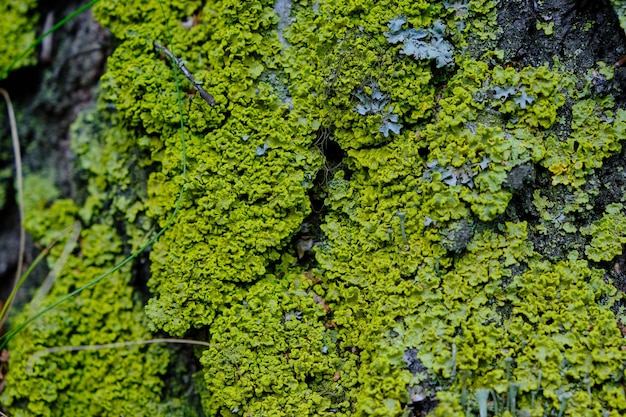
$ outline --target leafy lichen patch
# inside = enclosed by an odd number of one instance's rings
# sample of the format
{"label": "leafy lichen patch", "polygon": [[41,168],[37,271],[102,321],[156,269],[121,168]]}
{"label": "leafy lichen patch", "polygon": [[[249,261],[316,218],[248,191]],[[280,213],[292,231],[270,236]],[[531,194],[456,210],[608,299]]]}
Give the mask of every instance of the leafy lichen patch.
{"label": "leafy lichen patch", "polygon": [[[26,50],[35,40],[36,36],[36,25],[38,18],[36,10],[37,6],[37,0],[31,0],[25,1],[17,0],[4,1],[0,6],[0,35],[3,40],[0,50],[0,68],[4,69],[9,67],[18,56]],[[32,52],[15,65],[14,69],[34,64],[37,60]],[[3,74],[3,79],[8,74]]]}
{"label": "leafy lichen patch", "polygon": [[[113,110],[107,136],[96,148],[87,147],[90,128],[76,134],[75,147],[85,169],[93,173],[84,205],[59,219],[80,217],[87,223],[111,202],[117,214],[104,225],[85,232],[94,248],[83,250],[88,262],[104,267],[124,242],[135,244],[142,233],[167,223],[181,186],[185,191],[178,217],[151,249],[150,299],[145,310],[152,328],[179,336],[199,328],[213,347],[200,354],[207,393],[202,402],[208,413],[226,415],[285,415],[402,416],[433,408],[434,415],[499,414],[576,416],[590,410],[596,415],[625,413],[622,340],[611,307],[617,296],[596,263],[619,253],[610,233],[621,233],[621,207],[605,202],[605,216],[591,215],[599,171],[621,148],[626,113],[612,96],[611,69],[601,63],[583,74],[554,61],[534,66],[504,62],[499,51],[487,50],[496,33],[495,5],[488,1],[430,2],[423,1],[293,2],[289,14],[276,15],[274,1],[221,1],[186,6],[176,3],[166,11],[180,21],[195,13],[197,25],[171,25],[171,48],[218,103],[210,108],[183,79],[187,170],[184,174],[176,86],[170,77],[171,64],[153,48],[153,41],[166,39],[166,25],[145,21],[157,12],[158,1],[129,6],[103,1],[98,10],[101,21],[112,26],[121,42],[108,64],[101,100]],[[316,258],[305,269],[290,244],[312,211],[309,192],[316,186],[325,200],[318,225],[323,234],[312,246]],[[314,184],[325,157],[315,145],[319,131],[342,150],[343,164],[323,184]],[[97,235],[107,236],[119,223],[126,224],[126,240],[108,249]],[[558,236],[558,257],[534,243],[542,233]],[[102,165],[92,162],[101,149],[106,150]],[[138,189],[138,198],[127,196],[129,189]],[[68,208],[61,200],[53,209]]]}

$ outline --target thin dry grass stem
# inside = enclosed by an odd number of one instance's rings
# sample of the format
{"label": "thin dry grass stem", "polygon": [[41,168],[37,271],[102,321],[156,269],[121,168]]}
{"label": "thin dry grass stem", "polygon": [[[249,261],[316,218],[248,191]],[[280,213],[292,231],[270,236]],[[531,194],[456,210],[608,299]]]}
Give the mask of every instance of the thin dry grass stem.
{"label": "thin dry grass stem", "polygon": [[45,355],[52,353],[82,351],[89,351],[133,346],[140,345],[163,343],[182,344],[188,344],[209,347],[213,347],[215,346],[207,342],[190,339],[182,339],[158,338],[157,339],[153,339],[134,341],[82,346],[64,346],[47,348],[36,352],[32,354],[28,361],[26,370],[31,373],[36,360]]}
{"label": "thin dry grass stem", "polygon": [[[4,97],[7,107],[9,118],[13,149],[16,168],[16,176],[17,194],[20,229],[20,238],[18,259],[18,263],[12,288],[16,287],[22,274],[25,245],[24,213],[23,186],[22,165],[19,139],[17,129],[17,125],[14,111],[10,97],[6,89],[0,88],[0,92]],[[0,318],[0,328],[5,324],[7,313]],[[9,311],[13,301],[13,297],[8,303],[10,303],[4,311]]]}
{"label": "thin dry grass stem", "polygon": [[46,277],[44,281],[33,297],[30,303],[30,308],[32,312],[36,311],[44,297],[47,295],[59,274],[62,270],[68,259],[75,247],[81,232],[81,227],[80,222],[76,221],[73,225],[73,229],[72,234],[64,246],[61,254]]}
{"label": "thin dry grass stem", "polygon": [[[21,287],[30,274],[43,260],[48,254],[52,248],[54,246],[58,243],[58,239],[50,243],[47,247],[42,250],[29,266],[19,280],[16,287],[14,287],[6,301],[2,306],[0,310],[0,317],[4,317],[8,315],[8,308],[20,287]],[[2,340],[2,336],[0,336],[0,341]],[[4,347],[5,343],[0,347]]]}

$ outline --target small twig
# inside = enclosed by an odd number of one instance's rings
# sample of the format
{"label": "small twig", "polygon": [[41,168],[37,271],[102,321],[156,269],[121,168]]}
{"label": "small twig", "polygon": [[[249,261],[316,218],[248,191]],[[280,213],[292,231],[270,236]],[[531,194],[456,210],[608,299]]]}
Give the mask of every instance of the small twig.
{"label": "small twig", "polygon": [[60,274],[68,259],[75,247],[80,234],[81,228],[80,222],[74,221],[72,234],[64,246],[61,254],[52,267],[50,271],[37,291],[30,302],[30,308],[31,312],[35,312],[38,309],[41,302],[50,290],[58,275]]}
{"label": "small twig", "polygon": [[201,96],[209,105],[213,106],[215,105],[215,101],[212,95],[205,91],[202,87],[200,83],[196,81],[189,71],[185,66],[183,60],[175,57],[172,52],[158,42],[156,40],[153,44],[154,48],[166,55],[172,62],[176,64],[186,78],[191,82],[193,86],[198,92]]}

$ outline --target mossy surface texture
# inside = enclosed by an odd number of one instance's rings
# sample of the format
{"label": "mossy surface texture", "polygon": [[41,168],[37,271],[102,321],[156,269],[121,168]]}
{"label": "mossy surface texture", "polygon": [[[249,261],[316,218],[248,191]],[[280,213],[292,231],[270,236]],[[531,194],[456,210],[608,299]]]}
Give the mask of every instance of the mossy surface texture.
{"label": "mossy surface texture", "polygon": [[[35,10],[37,6],[37,0],[5,0],[0,5],[0,35],[3,41],[0,47],[0,68],[5,69],[25,50],[33,43],[36,37],[35,25],[37,21],[38,16]],[[13,70],[21,66],[32,65],[35,61],[34,55],[32,54],[20,62]]]}
{"label": "mossy surface texture", "polygon": [[[11,343],[20,364],[41,345],[102,343],[150,337],[148,331],[203,338],[213,347],[196,351],[203,374],[203,413],[224,416],[468,416],[618,416],[626,414],[621,293],[612,282],[621,278],[622,246],[626,241],[625,189],[601,174],[620,151],[626,127],[626,112],[615,88],[613,67],[600,62],[587,69],[570,68],[566,57],[534,66],[505,61],[497,48],[497,6],[490,1],[297,1],[127,2],[102,0],[95,8],[95,16],[120,40],[103,75],[99,106],[83,114],[74,125],[72,142],[87,187],[80,204],[65,200],[31,202],[40,209],[28,219],[31,232],[45,244],[55,237],[54,232],[79,219],[84,226],[79,243],[50,294],[60,296],[105,270],[169,221],[182,186],[184,197],[173,224],[150,249],[149,300],[144,304],[132,291],[133,270],[127,267],[39,321]],[[170,355],[168,349],[152,347],[102,353],[62,354],[40,358],[29,372],[12,371],[3,400],[20,411],[50,415],[153,415],[175,406],[158,399]],[[168,46],[217,102],[213,108],[182,78],[187,170],[184,175],[179,112],[171,62],[153,47],[154,40]],[[124,361],[124,377],[102,370]],[[82,389],[94,400],[80,402]]]}

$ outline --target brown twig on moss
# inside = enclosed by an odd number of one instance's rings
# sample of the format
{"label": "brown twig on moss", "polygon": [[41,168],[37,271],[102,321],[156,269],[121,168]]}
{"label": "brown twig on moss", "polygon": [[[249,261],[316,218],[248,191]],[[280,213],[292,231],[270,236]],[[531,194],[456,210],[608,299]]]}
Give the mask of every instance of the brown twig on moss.
{"label": "brown twig on moss", "polygon": [[157,41],[153,42],[154,48],[167,56],[171,61],[175,63],[186,78],[191,82],[193,86],[198,92],[201,96],[209,105],[213,106],[215,105],[215,101],[212,95],[205,91],[202,87],[200,83],[196,81],[184,64],[183,60],[175,57],[173,53]]}

